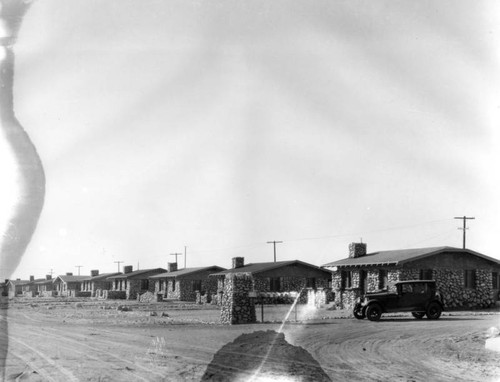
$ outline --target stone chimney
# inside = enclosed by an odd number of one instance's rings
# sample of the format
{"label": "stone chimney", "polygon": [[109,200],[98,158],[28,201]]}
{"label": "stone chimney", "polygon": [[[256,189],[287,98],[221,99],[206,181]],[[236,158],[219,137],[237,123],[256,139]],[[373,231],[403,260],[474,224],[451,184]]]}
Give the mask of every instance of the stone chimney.
{"label": "stone chimney", "polygon": [[367,244],[365,243],[354,243],[354,242],[349,244],[349,258],[357,258],[363,256],[365,256],[367,252]]}
{"label": "stone chimney", "polygon": [[46,279],[47,281],[52,279],[52,276],[50,275],[46,275]]}
{"label": "stone chimney", "polygon": [[33,275],[30,275],[30,277],[29,281],[32,282],[35,280]]}
{"label": "stone chimney", "polygon": [[177,262],[173,262],[175,263],[167,263],[167,268],[168,272],[174,272],[178,270]]}
{"label": "stone chimney", "polygon": [[99,270],[91,270],[91,277],[95,277],[99,275]]}
{"label": "stone chimney", "polygon": [[236,257],[232,258],[232,269],[240,268],[244,266],[244,257]]}
{"label": "stone chimney", "polygon": [[67,271],[66,276],[73,276],[73,273],[72,272],[68,272]]}
{"label": "stone chimney", "polygon": [[124,274],[131,273],[133,271],[133,267],[132,265],[128,265],[123,267],[123,272]]}

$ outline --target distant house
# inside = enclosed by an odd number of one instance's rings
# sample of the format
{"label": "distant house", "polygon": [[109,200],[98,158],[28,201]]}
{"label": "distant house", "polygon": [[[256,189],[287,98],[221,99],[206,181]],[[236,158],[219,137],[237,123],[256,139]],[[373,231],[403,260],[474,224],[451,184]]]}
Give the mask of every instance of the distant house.
{"label": "distant house", "polygon": [[54,288],[54,295],[65,297],[78,297],[79,292],[81,291],[81,287],[82,283],[88,276],[76,276],[71,273],[67,273],[66,275],[61,275],[56,277],[53,282]]}
{"label": "distant house", "polygon": [[23,290],[26,285],[30,283],[30,280],[25,280],[18,279],[14,280],[8,280],[7,285],[7,290],[9,299],[10,298],[23,296]]}
{"label": "distant house", "polygon": [[253,291],[258,294],[268,293],[269,302],[289,302],[288,296],[290,291],[300,293],[300,297],[299,302],[306,302],[307,298],[308,290],[323,289],[329,288],[329,284],[331,277],[331,273],[314,265],[297,260],[273,262],[253,263],[245,265],[243,257],[236,257],[232,259],[232,268],[228,270],[223,271],[212,274],[211,277],[216,277],[218,282],[218,299],[222,298],[224,291],[226,275],[238,273],[245,273],[251,275],[253,279]]}
{"label": "distant house", "polygon": [[0,285],[0,296],[8,296],[8,285],[7,287],[8,280],[5,280],[5,282],[1,282]]}
{"label": "distant house", "polygon": [[161,295],[163,299],[172,299],[184,301],[196,301],[197,294],[207,302],[210,302],[211,295],[216,293],[217,289],[217,280],[214,278],[209,278],[209,275],[218,272],[225,270],[225,268],[213,265],[213,266],[190,268],[185,268],[177,271],[177,263],[168,263],[168,272],[149,277],[155,284],[155,293]]}
{"label": "distant house", "polygon": [[35,281],[34,284],[36,288],[36,294],[40,297],[52,297],[54,294],[53,287],[54,289],[54,284],[51,275],[46,275],[45,279],[40,279]]}
{"label": "distant house", "polygon": [[30,276],[29,282],[25,283],[21,285],[21,293],[23,297],[33,297],[37,296],[37,287],[36,282],[44,280],[45,279],[35,279],[34,276]]}
{"label": "distant house", "polygon": [[91,297],[105,298],[107,291],[112,290],[112,281],[107,279],[112,276],[121,275],[121,272],[99,274],[99,270],[91,270],[91,275],[82,281],[82,292],[89,292]]}
{"label": "distant house", "polygon": [[167,272],[167,270],[163,268],[146,269],[134,271],[132,266],[124,266],[124,270],[123,274],[108,277],[107,280],[111,281],[111,288],[108,292],[108,298],[129,299],[136,299],[138,294],[142,294],[146,292],[154,292],[154,282],[150,282],[150,277],[158,274]]}
{"label": "distant house", "polygon": [[332,272],[332,288],[335,293],[336,303],[342,308],[352,308],[355,300],[366,291],[373,291],[383,289],[391,289],[394,282],[402,280],[434,279],[444,299],[445,307],[451,308],[460,307],[487,307],[496,301],[499,291],[500,261],[471,250],[444,246],[440,247],[383,251],[367,253],[367,243],[351,243],[349,247],[349,257],[326,264],[322,266]]}

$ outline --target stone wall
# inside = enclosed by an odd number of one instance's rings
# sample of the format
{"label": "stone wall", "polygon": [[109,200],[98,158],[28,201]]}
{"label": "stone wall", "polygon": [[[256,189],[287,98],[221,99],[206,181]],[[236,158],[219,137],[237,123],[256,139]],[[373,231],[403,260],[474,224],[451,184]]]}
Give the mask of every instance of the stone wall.
{"label": "stone wall", "polygon": [[123,291],[114,290],[110,291],[105,291],[108,299],[126,299],[127,295],[126,296],[126,291]]}
{"label": "stone wall", "polygon": [[251,323],[256,322],[255,308],[253,298],[249,297],[249,292],[253,291],[253,280],[251,274],[245,273],[235,273],[225,275],[224,286],[222,297],[221,310],[221,324],[234,324]]}
{"label": "stone wall", "polygon": [[388,290],[392,292],[396,292],[396,288],[394,284],[398,281],[402,280],[401,275],[401,270],[399,269],[392,269],[394,270],[389,270],[387,271],[388,285]]}
{"label": "stone wall", "polygon": [[367,291],[375,291],[379,290],[380,282],[380,272],[377,270],[368,270],[367,273]]}
{"label": "stone wall", "polygon": [[[435,268],[432,272],[433,277],[436,281],[437,287],[440,292],[444,302],[445,308],[485,308],[491,306],[495,302],[492,296],[492,286],[491,269],[476,269],[476,288],[465,288],[464,279],[464,269],[439,268]],[[332,290],[335,294],[335,302],[338,307],[342,309],[352,309],[356,299],[362,295],[362,291],[359,288],[359,281],[360,269],[353,269],[351,275],[351,288],[342,289],[341,275],[341,271],[333,272],[332,277]],[[421,269],[417,268],[407,268],[399,267],[397,268],[387,269],[387,275],[389,291],[397,291],[394,282],[408,280],[419,280]],[[379,289],[379,269],[370,268],[372,269],[364,269],[367,273],[367,291],[371,292]]]}
{"label": "stone wall", "polygon": [[[181,296],[180,295],[180,289],[179,282],[174,278],[171,278],[167,279],[167,286],[166,284],[167,291],[166,298],[169,299],[175,299],[179,300]],[[174,288],[174,282],[175,284],[175,291]]]}
{"label": "stone wall", "polygon": [[438,289],[442,295],[445,306],[449,308],[476,308],[486,308],[491,306],[494,302],[491,295],[492,288],[491,271],[476,269],[476,288],[465,288],[464,281],[464,270],[447,270],[441,269],[434,272]]}

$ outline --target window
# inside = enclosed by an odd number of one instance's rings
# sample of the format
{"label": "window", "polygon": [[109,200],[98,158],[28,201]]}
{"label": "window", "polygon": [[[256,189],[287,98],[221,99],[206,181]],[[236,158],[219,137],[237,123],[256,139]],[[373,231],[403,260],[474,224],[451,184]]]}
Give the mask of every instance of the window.
{"label": "window", "polygon": [[193,280],[192,283],[192,290],[195,291],[200,291],[201,293],[201,284],[202,284],[201,280]]}
{"label": "window", "polygon": [[144,279],[142,280],[141,281],[141,290],[148,290],[149,288],[149,281],[148,279]]}
{"label": "window", "polygon": [[401,290],[402,294],[413,293],[413,285],[411,284],[402,284],[401,286]]}
{"label": "window", "polygon": [[359,289],[360,287],[361,291],[366,292],[367,290],[366,288],[368,283],[367,276],[367,272],[364,270],[360,270],[359,275]]}
{"label": "window", "polygon": [[342,271],[342,285],[343,289],[348,289],[352,287],[352,272],[350,271]]}
{"label": "window", "polygon": [[316,278],[312,277],[306,279],[306,288],[311,288],[316,289]]}
{"label": "window", "polygon": [[465,288],[475,288],[476,286],[476,271],[474,270],[465,270],[464,273],[464,284]]}
{"label": "window", "polygon": [[492,289],[498,289],[498,272],[492,272]]}
{"label": "window", "polygon": [[281,289],[281,282],[280,277],[274,277],[270,278],[270,291],[273,292],[279,292]]}
{"label": "window", "polygon": [[388,283],[388,279],[387,270],[380,269],[379,272],[379,289],[383,289],[387,287]]}
{"label": "window", "polygon": [[175,279],[172,279],[171,284],[172,282],[172,291],[175,291],[176,289],[176,283]]}
{"label": "window", "polygon": [[433,278],[433,273],[432,269],[423,269],[421,270],[420,271],[420,280],[432,280]]}

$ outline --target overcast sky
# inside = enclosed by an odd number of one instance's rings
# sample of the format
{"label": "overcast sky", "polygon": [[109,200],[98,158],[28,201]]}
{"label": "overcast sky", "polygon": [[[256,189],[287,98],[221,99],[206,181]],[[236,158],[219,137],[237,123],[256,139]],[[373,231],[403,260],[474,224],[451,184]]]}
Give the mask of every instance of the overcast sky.
{"label": "overcast sky", "polygon": [[[349,242],[363,240],[370,251],[437,246],[462,246],[461,222],[454,216],[475,216],[466,235],[469,248],[499,259],[499,122],[500,6],[494,1],[267,1],[37,0],[27,13],[16,44],[15,113],[37,148],[46,172],[46,199],[37,229],[17,270],[2,269],[0,277],[40,277],[68,272],[87,274],[93,269],[115,272],[118,261],[141,268],[164,267],[187,247],[187,266],[230,265],[232,256],[244,256],[246,262],[273,261],[273,247],[265,242],[278,239],[277,260],[298,259],[318,265],[346,257]],[[6,221],[13,172],[6,155],[2,156],[2,217]]]}

